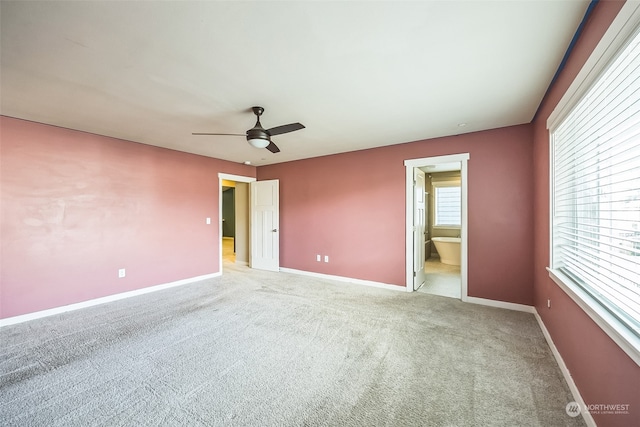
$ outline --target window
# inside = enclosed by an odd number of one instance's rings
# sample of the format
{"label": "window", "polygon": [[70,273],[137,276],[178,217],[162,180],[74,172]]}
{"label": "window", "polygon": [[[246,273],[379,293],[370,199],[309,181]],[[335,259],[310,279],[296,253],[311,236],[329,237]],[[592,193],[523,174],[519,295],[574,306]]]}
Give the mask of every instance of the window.
{"label": "window", "polygon": [[461,225],[461,187],[459,182],[434,182],[434,209],[435,215],[434,222],[434,226],[439,227],[448,227],[459,228]]}
{"label": "window", "polygon": [[595,311],[604,310],[606,319],[613,319],[614,329],[626,329],[623,333],[631,336],[635,344],[640,336],[640,37],[636,28],[635,33],[593,82],[566,115],[550,128],[552,164],[551,173],[551,271],[570,287],[576,286],[587,304],[596,306]]}

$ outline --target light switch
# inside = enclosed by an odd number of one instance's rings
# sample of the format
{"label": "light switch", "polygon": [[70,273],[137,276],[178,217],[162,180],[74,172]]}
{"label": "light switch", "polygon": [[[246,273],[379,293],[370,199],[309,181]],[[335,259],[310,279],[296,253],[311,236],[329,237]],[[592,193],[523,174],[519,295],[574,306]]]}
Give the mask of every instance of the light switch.
{"label": "light switch", "polygon": [[206,218],[206,224],[211,224],[211,218]]}

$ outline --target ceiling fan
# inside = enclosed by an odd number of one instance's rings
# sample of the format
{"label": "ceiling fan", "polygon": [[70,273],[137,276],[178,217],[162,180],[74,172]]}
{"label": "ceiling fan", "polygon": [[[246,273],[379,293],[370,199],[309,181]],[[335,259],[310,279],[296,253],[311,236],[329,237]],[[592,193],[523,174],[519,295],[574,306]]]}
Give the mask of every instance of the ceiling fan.
{"label": "ceiling fan", "polygon": [[283,125],[268,129],[263,128],[260,122],[260,116],[264,113],[264,108],[257,106],[252,107],[253,112],[257,117],[257,121],[253,128],[247,130],[245,134],[213,133],[193,133],[193,135],[214,135],[237,136],[245,136],[250,145],[257,148],[265,148],[274,154],[281,151],[271,140],[271,136],[292,132],[305,128],[305,126],[299,123],[294,123]]}

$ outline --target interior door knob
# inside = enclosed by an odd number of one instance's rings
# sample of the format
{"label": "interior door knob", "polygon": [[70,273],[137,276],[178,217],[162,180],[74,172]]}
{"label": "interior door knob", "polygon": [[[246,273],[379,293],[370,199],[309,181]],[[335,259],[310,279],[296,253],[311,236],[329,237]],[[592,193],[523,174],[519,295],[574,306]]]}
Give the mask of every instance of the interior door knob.
{"label": "interior door knob", "polygon": [[272,232],[277,232],[277,229],[273,229]]}

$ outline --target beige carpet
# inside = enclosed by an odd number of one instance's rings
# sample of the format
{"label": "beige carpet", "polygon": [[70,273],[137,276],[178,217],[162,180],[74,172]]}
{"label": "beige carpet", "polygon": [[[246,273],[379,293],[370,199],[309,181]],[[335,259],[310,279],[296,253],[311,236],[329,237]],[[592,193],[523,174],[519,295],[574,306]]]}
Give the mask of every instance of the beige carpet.
{"label": "beige carpet", "polygon": [[453,426],[583,426],[582,418],[569,418],[564,406],[573,399],[532,315],[463,303],[454,299],[421,294],[398,292],[277,273],[262,272],[227,263],[222,277],[0,329],[0,424],[7,426]]}

